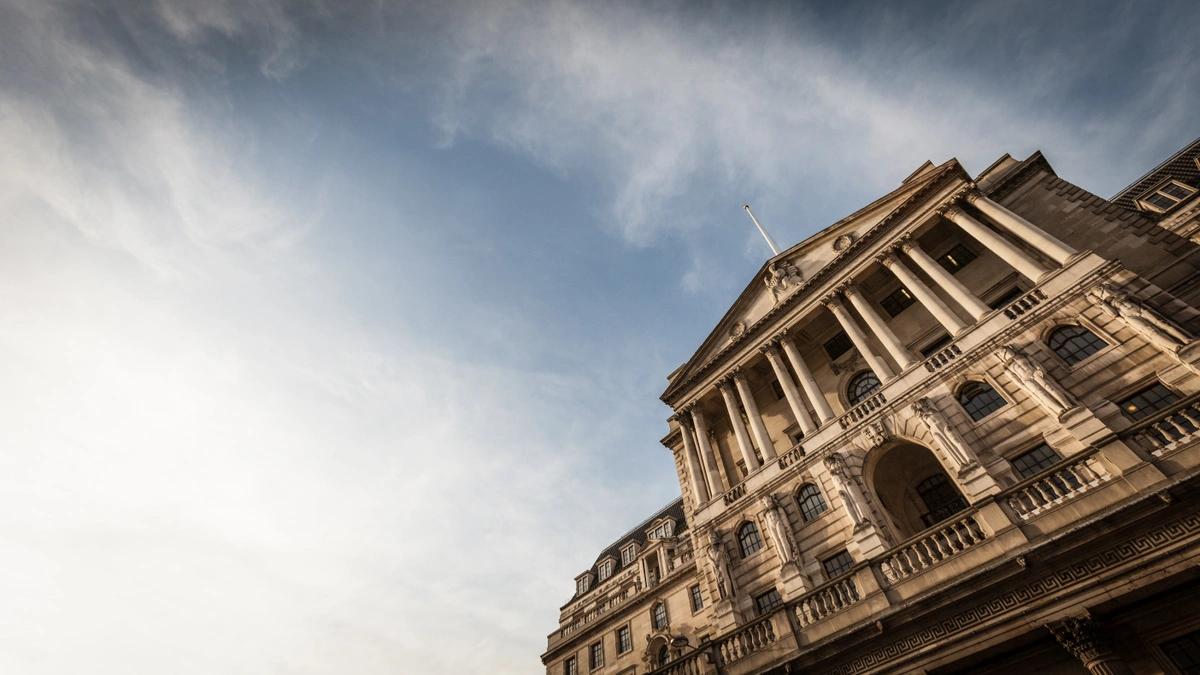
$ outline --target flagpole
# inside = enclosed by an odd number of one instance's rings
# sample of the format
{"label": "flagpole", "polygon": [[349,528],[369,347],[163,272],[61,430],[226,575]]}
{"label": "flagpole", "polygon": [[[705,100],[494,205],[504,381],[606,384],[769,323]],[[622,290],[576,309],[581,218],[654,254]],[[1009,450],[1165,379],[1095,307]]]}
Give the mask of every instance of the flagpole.
{"label": "flagpole", "polygon": [[773,252],[773,255],[779,255],[780,251],[777,245],[757,219],[752,212],[749,204],[744,204],[743,207],[758,230],[770,248]]}

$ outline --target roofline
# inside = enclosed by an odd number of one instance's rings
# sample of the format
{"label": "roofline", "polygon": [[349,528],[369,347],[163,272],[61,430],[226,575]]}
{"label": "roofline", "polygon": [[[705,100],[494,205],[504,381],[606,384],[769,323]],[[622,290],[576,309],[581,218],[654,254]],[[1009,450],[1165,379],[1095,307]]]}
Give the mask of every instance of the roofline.
{"label": "roofline", "polygon": [[1112,202],[1120,198],[1135,187],[1141,182],[1151,175],[1161,170],[1184,154],[1192,150],[1198,145],[1200,145],[1200,136],[1181,148],[1167,159],[1141,175],[1129,184],[1111,196],[1108,201]]}

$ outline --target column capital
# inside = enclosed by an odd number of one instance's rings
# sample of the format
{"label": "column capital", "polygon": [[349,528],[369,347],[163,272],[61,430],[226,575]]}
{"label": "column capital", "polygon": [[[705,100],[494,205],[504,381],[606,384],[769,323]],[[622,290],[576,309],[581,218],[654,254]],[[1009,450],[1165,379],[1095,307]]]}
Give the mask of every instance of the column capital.
{"label": "column capital", "polygon": [[771,337],[764,341],[762,345],[758,348],[759,352],[768,357],[778,357],[781,343],[783,338],[783,333]]}
{"label": "column capital", "polygon": [[897,251],[906,252],[917,247],[917,245],[911,232],[906,232],[897,238],[889,250],[894,252]]}
{"label": "column capital", "polygon": [[953,220],[966,214],[955,203],[949,203],[938,207],[937,212],[944,217]]}
{"label": "column capital", "polygon": [[1129,671],[1123,662],[1114,652],[1108,639],[1095,620],[1089,617],[1068,617],[1061,620],[1045,624],[1047,629],[1052,633],[1061,646],[1069,652],[1093,673],[1128,673]]}
{"label": "column capital", "polygon": [[843,305],[842,301],[843,297],[843,289],[839,286],[820,299],[821,304],[829,308],[841,308]]}
{"label": "column capital", "polygon": [[875,261],[881,265],[890,269],[893,266],[899,263],[898,259],[896,255],[896,251],[900,245],[896,245],[875,256]]}
{"label": "column capital", "polygon": [[968,190],[961,197],[969,204],[975,205],[978,201],[987,199],[982,193],[976,190]]}
{"label": "column capital", "polygon": [[723,391],[728,390],[732,390],[732,384],[736,371],[732,370],[716,380],[715,385],[717,388]]}

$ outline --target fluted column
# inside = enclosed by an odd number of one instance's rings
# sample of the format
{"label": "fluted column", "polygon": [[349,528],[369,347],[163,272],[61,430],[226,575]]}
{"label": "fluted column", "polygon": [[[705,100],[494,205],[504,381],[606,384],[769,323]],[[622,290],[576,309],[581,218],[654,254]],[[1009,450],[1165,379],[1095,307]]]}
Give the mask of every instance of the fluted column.
{"label": "fluted column", "polygon": [[1068,260],[1076,253],[1074,249],[997,202],[979,193],[972,192],[966,195],[967,201],[987,217],[1014,234],[1061,265],[1065,265]]}
{"label": "fluted column", "polygon": [[866,335],[859,326],[841,300],[839,294],[835,292],[824,298],[822,302],[838,321],[879,379],[885,381],[893,379],[895,375],[883,359],[877,354],[872,349]]}
{"label": "fluted column", "polygon": [[809,435],[817,428],[803,401],[800,393],[792,379],[783,360],[783,355],[780,353],[777,340],[773,340],[764,345],[760,350],[767,358],[782,388],[787,402],[796,420],[805,436]]}
{"label": "fluted column", "polygon": [[1062,646],[1076,658],[1094,675],[1131,675],[1132,671],[1126,662],[1113,651],[1111,644],[1094,620],[1089,618],[1069,617],[1060,621],[1047,624],[1048,629]]}
{"label": "fluted column", "polygon": [[936,295],[920,278],[905,266],[894,254],[889,252],[879,257],[879,262],[893,273],[901,282],[917,299],[947,330],[952,335],[956,335],[966,328],[966,325],[941,298]]}
{"label": "fluted column", "polygon": [[950,272],[940,265],[921,248],[916,242],[909,240],[903,240],[900,245],[901,250],[940,287],[944,290],[970,314],[978,321],[991,311],[989,307],[984,303]]}
{"label": "fluted column", "polygon": [[723,494],[730,486],[725,486],[718,466],[716,456],[709,437],[709,428],[703,412],[697,407],[693,407],[690,412],[697,440],[706,471],[709,489],[712,496]]}
{"label": "fluted column", "polygon": [[785,354],[797,375],[808,399],[812,405],[822,423],[832,420],[835,416],[818,384],[791,338],[785,335],[781,339],[781,345]]}
{"label": "fluted column", "polygon": [[750,423],[751,430],[765,462],[769,462],[778,456],[768,433],[748,382],[743,372],[739,370],[734,373],[734,382]]}
{"label": "fluted column", "polygon": [[1049,270],[1026,254],[1018,247],[968,214],[959,207],[951,205],[943,208],[942,212],[945,216],[1027,278],[1035,282],[1045,275]]}
{"label": "fluted column", "polygon": [[679,413],[675,418],[680,427],[681,435],[683,439],[685,454],[685,464],[696,499],[697,506],[708,501],[710,495],[704,481],[690,420],[686,413]]}
{"label": "fluted column", "polygon": [[912,354],[902,343],[891,328],[856,286],[850,285],[845,288],[844,293],[866,322],[871,331],[880,341],[903,370],[917,361]]}
{"label": "fluted column", "polygon": [[760,465],[756,457],[745,425],[743,421],[731,379],[727,377],[719,381],[717,385],[725,403],[731,426],[734,431],[736,441],[746,467],[747,472],[751,472],[757,469]]}

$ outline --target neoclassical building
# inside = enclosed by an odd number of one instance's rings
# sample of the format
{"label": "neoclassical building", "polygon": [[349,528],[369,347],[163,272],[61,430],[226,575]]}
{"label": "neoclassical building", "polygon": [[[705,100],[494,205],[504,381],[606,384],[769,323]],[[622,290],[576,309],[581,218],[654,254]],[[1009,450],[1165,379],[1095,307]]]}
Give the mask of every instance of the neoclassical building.
{"label": "neoclassical building", "polygon": [[662,443],[674,455],[682,496],[608,546],[579,577],[542,657],[548,674],[865,673],[1200,673],[1200,172],[1200,141],[1196,141],[1108,200],[1061,179],[1040,152],[1020,161],[1006,155],[974,177],[955,160],[921,166],[893,191],[767,261],[689,360],[671,373],[662,399],[674,412]]}

